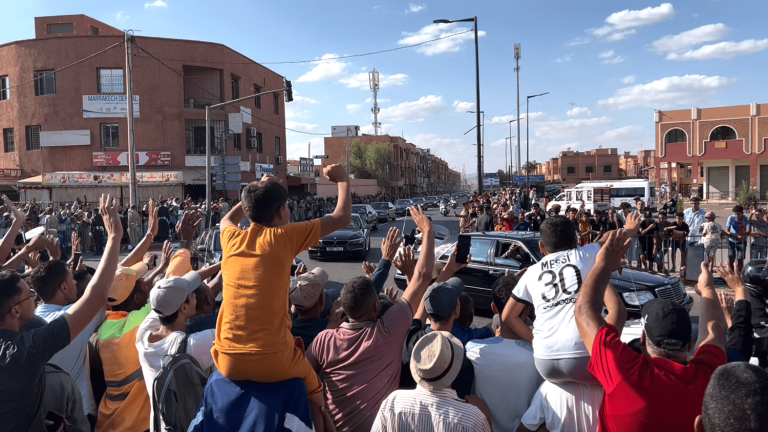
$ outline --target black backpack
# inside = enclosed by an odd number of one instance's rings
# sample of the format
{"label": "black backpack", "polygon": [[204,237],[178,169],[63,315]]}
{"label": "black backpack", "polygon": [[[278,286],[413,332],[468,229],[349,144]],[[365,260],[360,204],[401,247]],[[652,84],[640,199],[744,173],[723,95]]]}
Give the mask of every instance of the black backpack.
{"label": "black backpack", "polygon": [[[185,335],[174,354],[164,357],[161,370],[153,382],[152,393],[154,421],[153,430],[157,432],[166,431],[187,431],[189,425],[198,413],[207,380],[206,375],[195,358],[186,353],[188,336]],[[161,428],[160,419],[166,428]]]}

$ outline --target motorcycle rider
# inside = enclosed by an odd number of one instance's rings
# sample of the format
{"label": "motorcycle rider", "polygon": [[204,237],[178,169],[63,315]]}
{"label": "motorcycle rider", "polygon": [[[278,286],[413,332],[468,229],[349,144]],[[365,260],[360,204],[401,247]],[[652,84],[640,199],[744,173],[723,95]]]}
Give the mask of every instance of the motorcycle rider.
{"label": "motorcycle rider", "polygon": [[742,273],[742,277],[745,283],[749,296],[751,307],[751,321],[753,329],[753,335],[752,348],[761,368],[768,368],[768,266],[765,259],[752,260],[745,264]]}

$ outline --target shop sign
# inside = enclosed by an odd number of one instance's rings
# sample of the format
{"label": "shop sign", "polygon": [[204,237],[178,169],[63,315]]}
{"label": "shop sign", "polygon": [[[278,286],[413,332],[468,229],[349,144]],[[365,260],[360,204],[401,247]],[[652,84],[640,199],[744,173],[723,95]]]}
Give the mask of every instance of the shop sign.
{"label": "shop sign", "polygon": [[[67,173],[42,173],[42,185],[61,186],[122,186],[130,184],[130,177],[128,173],[120,172],[71,172]],[[137,184],[179,184],[183,182],[182,172],[178,171],[167,171],[163,172],[136,172],[136,179]]]}
{"label": "shop sign", "polygon": [[274,175],[274,166],[270,164],[255,164],[255,168],[256,178],[259,179],[264,175]]}
{"label": "shop sign", "polygon": [[[166,166],[171,164],[171,152],[165,151],[137,151],[135,154],[136,165],[159,166]],[[128,152],[93,152],[93,166],[129,166],[129,156]]]}
{"label": "shop sign", "polygon": [[[83,95],[83,118],[127,118],[127,95]],[[139,96],[133,95],[133,110],[134,118],[140,118],[139,103]]]}
{"label": "shop sign", "polygon": [[21,170],[19,169],[0,169],[0,177],[7,177],[20,178],[21,176]]}
{"label": "shop sign", "polygon": [[726,149],[727,147],[727,142],[725,141],[718,141],[714,142],[714,148],[717,149]]}

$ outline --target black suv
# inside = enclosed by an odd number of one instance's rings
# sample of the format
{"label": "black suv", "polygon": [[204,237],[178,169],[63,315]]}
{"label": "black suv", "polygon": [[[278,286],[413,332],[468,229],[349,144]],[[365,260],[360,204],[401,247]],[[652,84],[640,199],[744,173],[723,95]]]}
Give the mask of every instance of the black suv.
{"label": "black suv", "polygon": [[[456,274],[465,284],[465,290],[473,297],[476,307],[489,310],[491,306],[491,291],[493,283],[509,269],[514,274],[525,268],[535,264],[544,257],[539,248],[539,233],[488,232],[486,233],[472,233],[472,242],[471,251],[472,259],[467,268],[461,270]],[[639,319],[641,305],[654,298],[665,298],[689,308],[693,305],[693,300],[686,292],[683,281],[679,278],[624,268],[621,275],[614,271],[611,277],[611,283],[621,297],[626,307],[629,319]],[[437,245],[435,255],[437,261],[446,262],[458,240],[458,235],[453,235]],[[514,259],[503,259],[503,255],[513,244],[519,247]],[[395,277],[395,283],[400,289],[405,289],[407,285],[405,277],[398,272]]]}

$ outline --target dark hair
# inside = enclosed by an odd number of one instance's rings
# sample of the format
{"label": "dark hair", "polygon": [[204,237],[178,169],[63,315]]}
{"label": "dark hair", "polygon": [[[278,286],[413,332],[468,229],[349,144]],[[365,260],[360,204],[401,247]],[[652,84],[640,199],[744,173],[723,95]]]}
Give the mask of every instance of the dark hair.
{"label": "dark hair", "polygon": [[541,241],[548,252],[553,253],[571,249],[576,241],[576,234],[573,223],[565,217],[557,215],[546,219],[541,225],[540,230],[540,235]]}
{"label": "dark hair", "polygon": [[37,292],[43,302],[47,303],[53,300],[61,286],[65,282],[70,271],[65,261],[57,260],[52,260],[43,263],[34,269],[28,280],[31,288]]}
{"label": "dark hair", "polygon": [[768,429],[768,412],[765,408],[768,403],[768,372],[760,367],[744,362],[733,362],[717,368],[711,377],[704,395],[702,411],[702,418],[706,432],[728,432],[732,431],[749,432],[764,431]]}
{"label": "dark hair", "polygon": [[380,293],[378,296],[379,301],[379,305],[380,307],[378,317],[381,318],[393,305],[393,304],[390,299],[386,294]]}
{"label": "dark hair", "polygon": [[[169,326],[175,324],[178,319],[179,313],[181,305],[178,310],[171,314],[167,316],[163,316],[158,313],[160,323],[164,326]],[[190,300],[189,296],[187,296],[183,304],[189,304]]]}
{"label": "dark hair", "polygon": [[341,292],[340,299],[344,311],[351,319],[358,319],[363,317],[366,313],[370,312],[370,307],[373,302],[378,300],[378,296],[370,279],[364,276],[360,276],[352,279],[345,284]]}
{"label": "dark hair", "polygon": [[472,322],[474,315],[474,304],[473,300],[469,294],[464,292],[459,296],[460,312],[459,316],[456,321],[463,327],[468,327]]}
{"label": "dark hair", "polygon": [[691,202],[700,202],[700,198],[695,196],[690,199]]}
{"label": "dark hair", "polygon": [[250,221],[263,225],[271,223],[280,210],[286,203],[288,199],[288,192],[283,186],[276,182],[272,181],[261,182],[261,181],[250,182],[242,191],[241,198],[246,215]]}
{"label": "dark hair", "polygon": [[134,295],[143,288],[143,284],[147,281],[139,277],[134,285],[133,289],[127,298],[121,303],[116,305],[112,305],[111,308],[114,311],[130,312],[139,309],[145,305],[146,303],[139,305],[134,303]]}
{"label": "dark hair", "polygon": [[660,211],[658,214],[659,217],[662,216],[666,217],[667,215],[668,214],[664,211]]}
{"label": "dark hair", "polygon": [[737,205],[732,208],[732,212],[735,213],[742,212],[742,214],[744,210],[742,206],[741,205]]}
{"label": "dark hair", "polygon": [[578,213],[578,209],[574,207],[570,207],[567,211],[567,212],[572,213]]}
{"label": "dark hair", "polygon": [[0,271],[0,323],[4,323],[8,312],[14,299],[20,295],[22,291],[19,285],[21,278],[17,272],[13,271]]}
{"label": "dark hair", "polygon": [[507,275],[497,278],[492,287],[491,296],[491,302],[495,305],[498,312],[502,313],[515,287],[518,282],[518,278],[513,275],[505,276]]}
{"label": "dark hair", "polygon": [[674,215],[677,217],[685,218],[684,217],[684,213],[682,212],[678,212]]}
{"label": "dark hair", "polygon": [[627,208],[631,208],[631,205],[627,202],[622,202],[619,206],[620,209]]}
{"label": "dark hair", "polygon": [[87,276],[92,276],[90,272],[87,270],[76,270],[73,274],[73,278],[76,284],[78,284],[82,282],[86,279]]}

